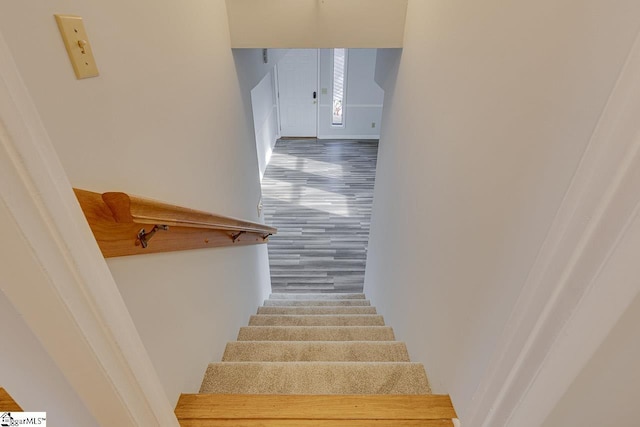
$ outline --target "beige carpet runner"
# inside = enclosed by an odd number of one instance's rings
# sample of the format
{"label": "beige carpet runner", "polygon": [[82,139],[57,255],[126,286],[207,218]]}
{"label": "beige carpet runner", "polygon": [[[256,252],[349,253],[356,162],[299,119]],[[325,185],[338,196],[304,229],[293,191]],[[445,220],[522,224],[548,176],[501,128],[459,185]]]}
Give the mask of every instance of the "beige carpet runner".
{"label": "beige carpet runner", "polygon": [[228,343],[221,362],[209,364],[199,394],[182,394],[174,412],[182,427],[460,427],[449,395],[432,395],[423,365],[411,362],[405,344],[395,340],[393,330],[387,326],[363,294],[277,294],[272,295],[239,332],[237,341]]}
{"label": "beige carpet runner", "polygon": [[410,362],[405,344],[395,340],[392,328],[388,327],[363,294],[277,294],[272,294],[249,320],[248,326],[240,328],[237,341],[228,343],[222,361],[209,365],[199,393],[218,394],[322,395],[423,395],[431,393],[424,367],[420,364]]}

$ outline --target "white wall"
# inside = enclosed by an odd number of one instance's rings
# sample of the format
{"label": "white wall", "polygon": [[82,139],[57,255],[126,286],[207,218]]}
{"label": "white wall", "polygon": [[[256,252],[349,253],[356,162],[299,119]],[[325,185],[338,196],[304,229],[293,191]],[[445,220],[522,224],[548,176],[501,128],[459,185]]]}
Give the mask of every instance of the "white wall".
{"label": "white wall", "polygon": [[[230,47],[225,2],[220,0],[183,3],[143,0],[133,4],[119,0],[103,3],[55,0],[47,3],[3,2],[0,6],[0,28],[73,186],[97,191],[120,190],[208,211],[257,221],[256,206],[260,197],[259,177],[254,137],[247,124],[251,120],[242,104],[240,87]],[[108,262],[170,400],[174,403],[181,392],[196,392],[208,361],[218,360],[226,341],[232,339],[269,290],[269,282],[266,246],[216,249],[113,259]],[[89,80],[76,81],[53,17],[54,12],[83,15],[101,76]]]}
{"label": "white wall", "polygon": [[256,148],[260,179],[263,175],[270,158],[271,153],[276,141],[280,137],[277,113],[275,85],[275,72],[274,68],[287,51],[287,49],[268,49],[268,62],[264,63],[262,49],[233,49],[233,54],[239,81],[245,114],[248,119],[247,126],[253,130]]}
{"label": "white wall", "polygon": [[287,53],[288,49],[268,49],[268,62],[264,64],[262,49],[232,49],[236,69],[243,94],[247,96],[249,91],[259,84],[262,79],[275,67],[283,56]]}
{"label": "white wall", "polygon": [[428,2],[411,0],[408,9],[404,45],[395,86],[386,93],[365,286],[365,290],[396,331],[398,339],[406,340],[413,360],[424,362],[435,392],[450,393],[464,426],[466,413],[492,352],[623,64],[640,24],[640,3],[630,0],[572,0],[560,3],[551,1],[506,4],[496,1],[475,4],[439,0]]}
{"label": "white wall", "polygon": [[314,48],[349,47],[358,48],[401,47],[406,12],[407,0],[324,0],[320,1],[316,0],[227,0],[231,33],[231,43],[234,48]]}
{"label": "white wall", "polygon": [[[348,49],[347,70],[345,121],[344,127],[332,126],[333,60],[333,49],[320,49],[320,81],[318,138],[342,138],[375,139],[379,138],[384,93],[374,80],[376,65],[376,49]],[[371,124],[375,123],[374,129]]]}
{"label": "white wall", "polygon": [[260,178],[262,178],[271,157],[272,152],[277,140],[280,136],[275,91],[275,85],[274,72],[270,71],[255,88],[251,89],[251,101],[254,125],[255,136],[260,174]]}
{"label": "white wall", "polygon": [[247,320],[270,290],[265,281],[270,279],[268,261],[265,255],[266,245],[245,247],[219,248],[209,251],[205,250],[159,254],[155,256],[145,256],[135,262],[127,258],[109,259],[109,266],[131,312],[132,317],[170,398],[175,402],[181,393],[197,393],[206,367],[211,361],[220,361],[227,342],[236,340],[239,327],[246,325]]}
{"label": "white wall", "polygon": [[391,92],[396,80],[399,65],[402,53],[402,49],[397,49],[392,48],[388,49],[377,49],[374,80],[385,92]]}

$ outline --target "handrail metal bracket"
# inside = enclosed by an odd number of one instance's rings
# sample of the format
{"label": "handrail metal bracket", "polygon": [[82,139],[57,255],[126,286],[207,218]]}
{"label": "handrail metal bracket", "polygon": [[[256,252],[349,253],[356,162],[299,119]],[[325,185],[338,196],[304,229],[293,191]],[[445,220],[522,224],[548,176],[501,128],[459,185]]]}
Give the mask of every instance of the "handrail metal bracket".
{"label": "handrail metal bracket", "polygon": [[231,235],[232,241],[235,243],[240,236],[245,233],[247,232],[245,231],[239,231],[238,233],[232,234]]}
{"label": "handrail metal bracket", "polygon": [[150,240],[158,230],[168,231],[169,226],[165,225],[154,225],[150,232],[147,233],[144,228],[139,231],[137,238],[143,248],[147,248]]}
{"label": "handrail metal bracket", "polygon": [[269,233],[267,234],[262,236],[263,241],[266,241],[272,234],[273,233]]}

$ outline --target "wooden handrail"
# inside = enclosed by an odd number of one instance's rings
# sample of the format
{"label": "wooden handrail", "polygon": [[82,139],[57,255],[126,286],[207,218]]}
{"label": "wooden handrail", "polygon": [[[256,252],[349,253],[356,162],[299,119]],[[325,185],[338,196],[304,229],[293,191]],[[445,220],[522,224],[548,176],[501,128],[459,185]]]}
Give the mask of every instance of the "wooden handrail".
{"label": "wooden handrail", "polygon": [[[265,243],[269,236],[277,233],[277,229],[261,224],[182,207],[119,192],[96,193],[80,189],[73,189],[105,258],[112,257],[148,253],[173,251],[211,247]],[[148,230],[143,227],[153,225]],[[153,235],[153,241],[148,243]]]}
{"label": "wooden handrail", "polygon": [[276,233],[277,229],[265,225],[223,216],[173,205],[120,192],[108,192],[102,194],[102,198],[113,213],[118,222],[133,222],[143,224],[162,224],[172,226],[252,232],[268,234]]}

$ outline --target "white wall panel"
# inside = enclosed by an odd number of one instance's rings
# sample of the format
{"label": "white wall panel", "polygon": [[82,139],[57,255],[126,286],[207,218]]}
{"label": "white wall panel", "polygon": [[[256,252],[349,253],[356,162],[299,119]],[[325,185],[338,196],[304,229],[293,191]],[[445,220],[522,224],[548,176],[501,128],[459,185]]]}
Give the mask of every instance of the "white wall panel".
{"label": "white wall panel", "polygon": [[277,139],[279,137],[278,126],[277,108],[275,95],[274,80],[274,74],[271,70],[251,92],[251,100],[258,159],[260,173],[260,177],[262,178],[268,164]]}

